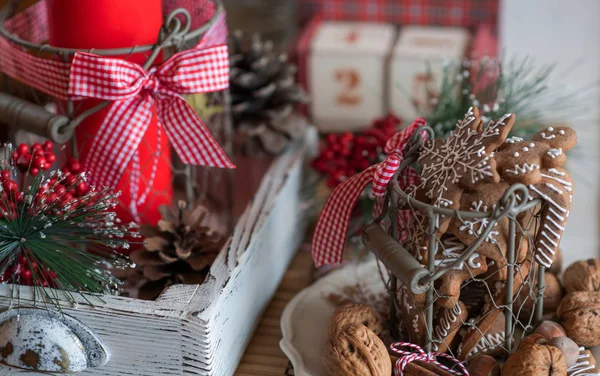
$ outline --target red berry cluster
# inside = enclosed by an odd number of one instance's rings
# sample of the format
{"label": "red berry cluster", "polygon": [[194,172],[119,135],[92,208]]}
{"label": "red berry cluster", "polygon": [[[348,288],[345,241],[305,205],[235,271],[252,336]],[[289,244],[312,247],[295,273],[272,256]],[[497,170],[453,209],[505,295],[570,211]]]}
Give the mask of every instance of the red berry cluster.
{"label": "red berry cluster", "polygon": [[18,258],[18,263],[16,262],[8,267],[4,274],[0,275],[0,283],[4,282],[9,283],[16,283],[29,286],[36,285],[46,287],[56,287],[55,281],[57,277],[55,272],[43,269],[39,267],[37,262],[34,261],[22,254]]}
{"label": "red berry cluster", "polygon": [[312,166],[318,171],[328,177],[327,183],[332,189],[349,178],[381,160],[382,154],[386,143],[391,136],[396,133],[401,123],[400,119],[390,113],[388,116],[375,120],[371,127],[359,133],[330,134],[325,137],[325,142],[322,146],[320,153],[316,159],[312,161]]}
{"label": "red berry cluster", "polygon": [[31,175],[36,176],[40,170],[47,170],[51,168],[52,164],[56,161],[56,157],[52,150],[54,145],[51,141],[47,141],[42,144],[37,143],[33,143],[30,148],[27,144],[20,144],[17,149],[13,152],[12,157],[15,164],[22,173],[28,172]]}

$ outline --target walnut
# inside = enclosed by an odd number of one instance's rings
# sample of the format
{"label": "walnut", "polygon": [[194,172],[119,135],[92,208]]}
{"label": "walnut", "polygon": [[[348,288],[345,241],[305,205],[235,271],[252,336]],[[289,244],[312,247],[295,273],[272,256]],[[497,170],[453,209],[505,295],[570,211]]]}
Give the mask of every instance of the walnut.
{"label": "walnut", "polygon": [[324,360],[327,370],[332,375],[391,376],[391,360],[385,345],[378,335],[383,329],[370,306],[359,304],[347,304],[337,309],[330,320],[328,330],[328,337],[325,345]]}
{"label": "walnut", "polygon": [[500,376],[500,367],[497,360],[491,356],[482,354],[471,357],[468,361],[467,368],[469,375],[474,376]]}
{"label": "walnut", "polygon": [[579,291],[568,293],[563,299],[557,310],[559,321],[565,329],[567,336],[576,342],[579,346],[590,347],[600,344],[600,330],[597,329],[600,327],[600,293],[591,291]]}
{"label": "walnut", "polygon": [[382,325],[378,320],[373,310],[369,305],[361,304],[347,304],[337,308],[329,323],[328,336],[333,337],[347,325],[352,324],[360,324],[365,326],[379,336],[383,329]]}
{"label": "walnut", "polygon": [[567,293],[578,291],[600,291],[600,260],[592,259],[585,261],[579,261],[572,264],[566,269],[563,277],[565,289]]}
{"label": "walnut", "polygon": [[336,336],[328,338],[325,345],[324,360],[326,368],[330,375],[383,376],[390,376],[392,373],[392,364],[385,345],[373,331],[360,324],[347,324]]}
{"label": "walnut", "polygon": [[523,339],[518,350],[511,355],[504,364],[502,371],[502,376],[565,376],[567,371],[567,367],[565,358],[561,351],[556,347],[545,344],[546,340],[540,335],[535,334]]}

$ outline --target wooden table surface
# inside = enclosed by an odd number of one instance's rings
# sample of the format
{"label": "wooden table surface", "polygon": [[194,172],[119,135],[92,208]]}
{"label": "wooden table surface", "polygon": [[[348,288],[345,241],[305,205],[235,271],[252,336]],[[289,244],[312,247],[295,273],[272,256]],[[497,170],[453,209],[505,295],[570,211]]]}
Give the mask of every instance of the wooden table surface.
{"label": "wooden table surface", "polygon": [[280,317],[286,305],[294,296],[311,282],[312,278],[313,263],[309,252],[301,249],[295,257],[287,271],[274,297],[265,312],[248,346],[235,374],[239,376],[284,376],[288,367],[288,359],[278,346],[282,336],[280,325]]}

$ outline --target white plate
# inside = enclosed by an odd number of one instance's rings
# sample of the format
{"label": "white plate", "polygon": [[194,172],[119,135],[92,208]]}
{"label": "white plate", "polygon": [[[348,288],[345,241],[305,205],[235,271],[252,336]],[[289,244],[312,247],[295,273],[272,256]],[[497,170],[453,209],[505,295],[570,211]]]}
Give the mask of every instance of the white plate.
{"label": "white plate", "polygon": [[283,337],[280,343],[280,347],[290,360],[294,368],[295,376],[327,376],[321,357],[322,355],[329,318],[335,310],[336,306],[329,298],[330,294],[334,294],[358,303],[373,303],[373,297],[380,297],[382,302],[386,293],[375,259],[362,264],[351,264],[333,272],[302,291],[292,299],[283,312],[281,320],[281,326]]}

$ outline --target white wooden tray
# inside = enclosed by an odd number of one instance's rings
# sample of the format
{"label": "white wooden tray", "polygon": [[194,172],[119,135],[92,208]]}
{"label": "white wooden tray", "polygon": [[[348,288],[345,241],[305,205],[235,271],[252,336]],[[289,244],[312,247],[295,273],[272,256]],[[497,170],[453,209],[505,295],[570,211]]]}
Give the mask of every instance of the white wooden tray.
{"label": "white wooden tray", "polygon": [[[203,285],[180,285],[169,287],[155,302],[105,295],[101,300],[90,296],[93,306],[80,297],[75,307],[64,301],[64,313],[79,320],[90,329],[106,344],[112,356],[105,366],[83,370],[84,375],[137,375],[144,376],[167,375],[232,375],[252,334],[258,319],[275,291],[305,232],[309,208],[304,203],[310,192],[302,191],[308,171],[307,163],[314,153],[316,145],[316,132],[311,128],[303,140],[284,155],[275,160],[262,182],[257,194],[237,224],[231,240],[222,251],[211,268],[209,275]],[[20,287],[20,302],[13,300],[12,306],[31,306],[33,295],[31,287]],[[11,285],[0,285],[0,310],[11,305]],[[26,371],[0,366],[0,376],[20,374]]]}

